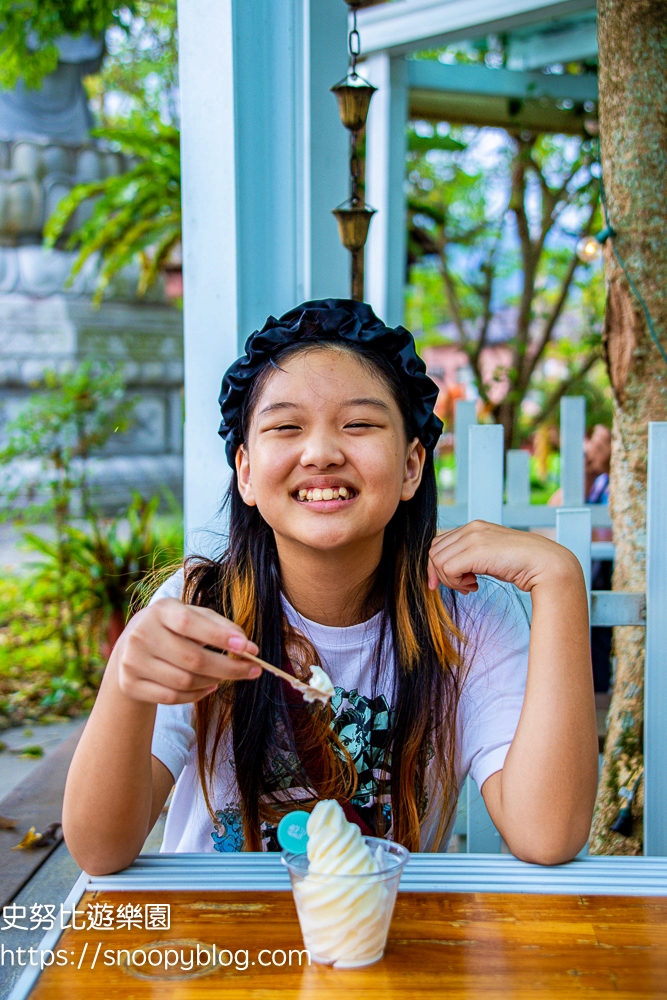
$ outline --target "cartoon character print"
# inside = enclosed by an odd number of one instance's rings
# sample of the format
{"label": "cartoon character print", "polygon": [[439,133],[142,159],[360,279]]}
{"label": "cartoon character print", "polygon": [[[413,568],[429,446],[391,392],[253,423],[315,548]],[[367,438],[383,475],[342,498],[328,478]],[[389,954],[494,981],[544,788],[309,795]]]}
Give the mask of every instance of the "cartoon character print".
{"label": "cartoon character print", "polygon": [[337,687],[331,702],[335,715],[332,726],[345,748],[351,755],[359,777],[358,787],[353,802],[354,806],[365,808],[373,804],[378,778],[386,781],[386,796],[388,800],[390,790],[391,754],[385,757],[388,733],[392,722],[392,713],[383,694],[372,699],[359,695],[357,688],[347,692]]}
{"label": "cartoon character print", "polygon": [[[359,777],[357,790],[352,803],[373,829],[375,824],[376,783],[381,779],[386,783],[381,807],[384,830],[388,830],[391,824],[390,790],[391,754],[385,755],[388,734],[392,721],[392,713],[384,695],[371,698],[359,695],[357,688],[347,692],[337,686],[331,704],[334,714],[332,727],[351,756]],[[243,850],[244,842],[240,809],[231,804],[215,813],[217,821],[211,834],[216,852],[234,852]],[[285,789],[293,786],[290,770],[278,756],[273,763],[276,788]],[[276,837],[276,828],[263,823],[262,832],[264,849],[270,851],[280,850]]]}

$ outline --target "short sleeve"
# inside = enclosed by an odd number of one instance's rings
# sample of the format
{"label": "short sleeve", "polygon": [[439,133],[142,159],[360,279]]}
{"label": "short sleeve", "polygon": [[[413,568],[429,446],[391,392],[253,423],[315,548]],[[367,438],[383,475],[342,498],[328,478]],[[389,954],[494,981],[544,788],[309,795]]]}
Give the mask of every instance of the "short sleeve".
{"label": "short sleeve", "polygon": [[[193,724],[193,704],[173,705],[158,704],[152,742],[151,753],[167,767],[176,782],[188,762],[195,742],[195,734]],[[149,606],[162,598],[172,598],[181,599],[183,584],[183,570],[180,569],[157,589],[150,601]]]}
{"label": "short sleeve", "polygon": [[184,582],[184,570],[181,568],[162,583],[152,596],[149,602],[149,606],[153,604],[157,601],[164,598],[175,598],[181,601]]}
{"label": "short sleeve", "polygon": [[176,782],[190,759],[195,740],[195,733],[193,723],[193,704],[173,705],[158,704],[151,747],[151,753],[167,767]]}
{"label": "short sleeve", "polygon": [[480,789],[489,776],[502,768],[517,727],[523,704],[526,687],[530,630],[528,616],[522,602],[513,587],[487,578],[479,578],[479,592],[464,596],[456,595],[456,621],[467,640],[464,653],[467,669],[460,705],[461,783],[468,772]]}

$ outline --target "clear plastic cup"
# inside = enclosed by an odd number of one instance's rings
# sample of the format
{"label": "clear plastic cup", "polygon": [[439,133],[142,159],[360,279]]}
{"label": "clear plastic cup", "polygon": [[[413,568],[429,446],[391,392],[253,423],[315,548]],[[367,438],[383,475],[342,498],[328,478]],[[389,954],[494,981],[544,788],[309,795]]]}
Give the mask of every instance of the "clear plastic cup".
{"label": "clear plastic cup", "polygon": [[340,968],[354,968],[378,962],[383,956],[401,874],[409,856],[408,850],[397,843],[373,837],[363,837],[379,864],[379,872],[363,875],[330,875],[310,871],[307,855],[283,852],[282,861],[289,870],[296,908],[304,942],[312,961]]}

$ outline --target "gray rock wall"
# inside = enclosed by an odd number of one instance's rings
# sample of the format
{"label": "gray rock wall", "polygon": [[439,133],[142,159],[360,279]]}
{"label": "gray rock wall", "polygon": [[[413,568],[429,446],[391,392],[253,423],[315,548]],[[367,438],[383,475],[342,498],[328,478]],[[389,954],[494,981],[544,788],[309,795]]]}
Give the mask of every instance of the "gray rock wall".
{"label": "gray rock wall", "polygon": [[[110,296],[98,310],[91,306],[96,261],[92,260],[69,288],[66,283],[75,254],[62,249],[44,250],[41,244],[44,223],[64,195],[76,183],[96,180],[126,170],[129,162],[122,155],[89,142],[76,144],[32,137],[0,142],[0,441],[6,421],[16,414],[45,369],[64,370],[87,358],[122,364],[131,394],[138,398],[135,425],[129,434],[115,438],[93,466],[104,507],[111,513],[128,500],[134,488],[147,495],[166,485],[180,500],[182,493],[182,394],[183,372],[181,312],[166,302],[160,286],[143,300],[136,300],[137,268],[129,268],[114,282]],[[88,209],[81,208],[69,229],[83,222]]]}

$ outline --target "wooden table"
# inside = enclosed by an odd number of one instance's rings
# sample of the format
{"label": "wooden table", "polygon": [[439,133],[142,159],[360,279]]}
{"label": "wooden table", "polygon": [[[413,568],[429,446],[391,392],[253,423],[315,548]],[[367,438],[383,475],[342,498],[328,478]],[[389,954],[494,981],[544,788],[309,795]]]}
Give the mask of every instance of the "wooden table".
{"label": "wooden table", "polygon": [[[131,903],[144,915],[146,904],[170,904],[169,929],[68,929],[41,944],[63,955],[68,964],[46,968],[39,978],[26,973],[10,1000],[88,1000],[93,997],[103,1000],[210,1000],[214,997],[307,1000],[386,1000],[443,996],[458,1000],[478,998],[591,997],[638,998],[667,996],[667,864],[659,859],[584,859],[556,869],[540,869],[503,856],[413,856],[404,875],[383,961],[360,970],[336,970],[307,963],[286,874],[275,856],[240,855],[223,859],[218,856],[145,856],[122,874],[105,878],[83,877],[70,898],[81,924]],[[165,954],[174,966],[165,970]],[[575,880],[582,891],[572,891]]]}

